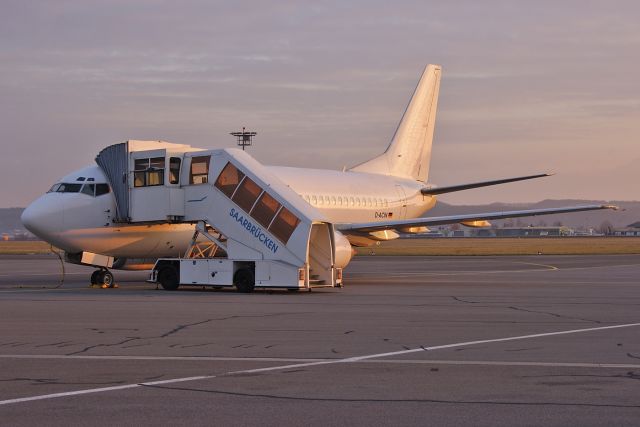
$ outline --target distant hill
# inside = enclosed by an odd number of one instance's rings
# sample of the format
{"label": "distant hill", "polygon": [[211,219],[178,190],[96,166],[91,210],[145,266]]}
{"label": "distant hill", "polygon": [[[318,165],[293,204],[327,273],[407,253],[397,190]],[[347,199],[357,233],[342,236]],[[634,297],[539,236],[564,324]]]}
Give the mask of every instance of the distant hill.
{"label": "distant hill", "polygon": [[20,217],[25,208],[0,208],[0,233],[11,233],[15,231],[15,230],[26,231],[20,220]]}
{"label": "distant hill", "polygon": [[[427,216],[440,216],[511,210],[538,209],[590,204],[613,204],[621,207],[621,211],[613,211],[607,210],[554,215],[519,219],[521,224],[534,225],[542,223],[549,225],[560,222],[564,225],[575,228],[586,228],[593,227],[598,229],[606,220],[615,227],[624,227],[630,224],[640,221],[640,201],[614,201],[610,202],[585,200],[544,200],[536,203],[518,204],[496,203],[481,205],[452,205],[439,201],[434,208],[427,212]],[[25,230],[19,218],[25,208],[0,208],[0,233],[10,233],[16,230]],[[493,221],[500,226],[509,220]],[[519,220],[518,219],[510,220],[514,224]]]}

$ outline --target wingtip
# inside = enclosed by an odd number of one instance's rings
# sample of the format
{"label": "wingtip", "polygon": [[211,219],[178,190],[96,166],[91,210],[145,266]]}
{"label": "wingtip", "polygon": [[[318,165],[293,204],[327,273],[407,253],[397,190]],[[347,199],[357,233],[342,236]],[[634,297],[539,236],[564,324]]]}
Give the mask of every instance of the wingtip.
{"label": "wingtip", "polygon": [[604,204],[606,205],[601,205],[602,209],[609,209],[617,211],[622,209],[618,206],[616,205],[612,205]]}

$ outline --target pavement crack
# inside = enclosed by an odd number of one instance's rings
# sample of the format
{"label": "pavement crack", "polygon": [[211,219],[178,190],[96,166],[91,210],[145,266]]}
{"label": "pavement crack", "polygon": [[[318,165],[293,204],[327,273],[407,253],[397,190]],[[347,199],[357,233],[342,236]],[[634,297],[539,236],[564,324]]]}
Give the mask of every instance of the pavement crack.
{"label": "pavement crack", "polygon": [[524,378],[592,378],[615,379],[623,379],[640,380],[640,374],[633,371],[629,371],[624,374],[605,375],[591,374],[561,374],[539,375],[531,375],[521,376]]}
{"label": "pavement crack", "polygon": [[173,329],[159,336],[158,338],[165,338],[171,335],[179,332],[190,327],[205,324],[214,320],[216,319],[209,319],[201,321],[188,324],[180,325],[179,325]]}
{"label": "pavement crack", "polygon": [[141,337],[127,337],[127,338],[118,342],[109,344],[101,343],[85,347],[84,349],[75,352],[69,353],[68,352],[67,356],[75,355],[83,353],[85,353],[96,348],[105,347],[111,347],[125,344],[129,342],[142,339]]}
{"label": "pavement crack", "polygon": [[480,303],[476,301],[472,301],[466,300],[456,296],[451,296],[452,299],[456,301],[468,304],[477,304]]}
{"label": "pavement crack", "polygon": [[471,405],[521,406],[531,406],[583,407],[606,408],[640,408],[640,405],[609,404],[601,403],[559,402],[552,401],[524,402],[505,400],[467,400],[423,399],[381,399],[316,397],[290,396],[270,394],[248,393],[234,392],[221,390],[157,385],[141,384],[142,387],[180,391],[223,395],[254,398],[263,398],[296,401],[321,402],[363,402],[384,403],[388,402],[393,403],[422,403],[458,405],[462,404]]}
{"label": "pavement crack", "polygon": [[527,309],[520,307],[512,306],[507,307],[512,310],[521,311],[530,313],[541,314],[549,315],[554,317],[559,318],[571,320],[577,320],[592,323],[598,324],[602,324],[603,322],[596,320],[569,316],[551,312],[532,310]]}

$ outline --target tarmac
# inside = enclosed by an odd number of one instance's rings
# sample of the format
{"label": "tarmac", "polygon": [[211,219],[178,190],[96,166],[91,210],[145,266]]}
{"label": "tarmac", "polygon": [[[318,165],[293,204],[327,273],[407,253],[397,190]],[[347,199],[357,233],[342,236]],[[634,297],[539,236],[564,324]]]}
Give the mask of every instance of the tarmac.
{"label": "tarmac", "polygon": [[194,288],[167,292],[145,282],[146,272],[114,272],[119,289],[88,288],[90,268],[65,264],[65,281],[61,284],[61,263],[56,257],[35,256],[0,256],[0,425],[79,425],[319,425],[509,425],[638,425],[640,421],[640,255],[576,256],[434,257],[357,257],[345,271],[345,288],[309,292],[259,291],[250,294]]}

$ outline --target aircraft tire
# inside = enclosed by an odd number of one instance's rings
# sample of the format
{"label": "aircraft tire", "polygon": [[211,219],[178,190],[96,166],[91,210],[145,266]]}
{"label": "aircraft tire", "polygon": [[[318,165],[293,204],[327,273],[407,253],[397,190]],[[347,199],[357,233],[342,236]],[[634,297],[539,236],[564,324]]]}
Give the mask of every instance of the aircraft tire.
{"label": "aircraft tire", "polygon": [[100,271],[98,275],[96,277],[98,285],[99,284],[104,288],[109,288],[114,287],[114,278],[113,274],[109,271]]}
{"label": "aircraft tire", "polygon": [[91,274],[90,283],[93,285],[95,285],[99,283],[99,275],[101,272],[101,270],[96,270]]}
{"label": "aircraft tire", "polygon": [[243,293],[250,293],[254,291],[255,285],[255,278],[252,269],[244,268],[237,271],[234,276],[234,284],[238,292]]}
{"label": "aircraft tire", "polygon": [[168,265],[163,267],[162,267],[158,273],[158,281],[165,290],[174,290],[178,289],[179,285],[179,277],[177,269],[172,265]]}

